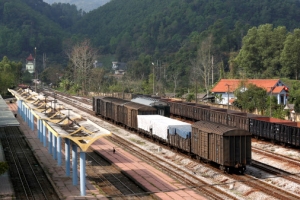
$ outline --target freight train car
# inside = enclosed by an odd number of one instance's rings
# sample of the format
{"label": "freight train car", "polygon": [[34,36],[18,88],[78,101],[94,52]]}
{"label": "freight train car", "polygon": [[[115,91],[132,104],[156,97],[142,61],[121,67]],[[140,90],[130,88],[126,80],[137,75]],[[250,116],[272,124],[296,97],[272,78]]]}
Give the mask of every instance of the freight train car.
{"label": "freight train car", "polygon": [[225,170],[230,173],[233,170],[242,173],[245,171],[247,165],[251,163],[251,134],[247,131],[215,123],[204,121],[198,121],[192,125],[191,144],[191,153],[199,159],[209,161],[218,164],[221,170]]}
{"label": "freight train car", "polygon": [[176,120],[155,115],[151,116],[147,115],[138,116],[138,128],[148,135],[165,143],[169,146],[174,147],[179,150],[187,153],[195,157],[200,160],[208,161],[218,165],[220,169],[229,172],[233,171],[241,173],[245,171],[247,165],[251,163],[251,134],[247,131],[222,125],[215,123],[204,121],[198,121],[192,125]]}
{"label": "freight train car", "polygon": [[284,145],[286,145],[298,148],[300,147],[300,123],[293,122],[286,120],[277,119],[259,115],[232,110],[224,109],[200,104],[190,103],[186,103],[181,101],[169,99],[163,99],[162,97],[161,101],[169,102],[170,108],[170,114],[184,119],[188,119],[192,121],[196,121],[201,120],[208,121],[249,131],[252,135],[254,137],[270,141]]}
{"label": "freight train car", "polygon": [[137,103],[117,98],[113,97],[93,97],[93,107],[95,114],[101,116],[106,119],[110,120],[118,124],[121,124],[131,129],[137,130],[137,115],[150,115],[155,114],[157,113],[157,109],[153,107],[144,105]]}
{"label": "freight train car", "polygon": [[158,99],[150,97],[144,96],[138,96],[130,100],[133,102],[149,106],[153,107],[157,109],[157,114],[168,117],[170,117],[170,105],[168,103],[161,101]]}

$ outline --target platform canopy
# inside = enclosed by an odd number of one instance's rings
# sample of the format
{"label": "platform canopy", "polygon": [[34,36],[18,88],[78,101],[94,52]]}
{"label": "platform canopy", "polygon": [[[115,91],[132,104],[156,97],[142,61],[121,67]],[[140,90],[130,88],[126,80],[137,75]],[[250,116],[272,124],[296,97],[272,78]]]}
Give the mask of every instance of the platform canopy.
{"label": "platform canopy", "polygon": [[6,102],[2,97],[0,94],[0,127],[13,126],[20,126],[20,125],[18,121],[15,117],[11,110],[9,108]]}
{"label": "platform canopy", "polygon": [[103,128],[91,121],[82,117],[81,115],[69,108],[65,108],[62,104],[58,104],[58,100],[51,97],[46,96],[41,93],[38,94],[29,90],[24,91],[22,90],[15,91],[13,90],[9,90],[18,100],[22,100],[26,107],[30,109],[32,113],[36,118],[36,119],[43,120],[44,125],[48,128],[49,131],[57,137],[67,138],[74,142],[80,147],[82,151],[87,151],[87,150],[93,142],[100,138],[111,134],[111,132]]}

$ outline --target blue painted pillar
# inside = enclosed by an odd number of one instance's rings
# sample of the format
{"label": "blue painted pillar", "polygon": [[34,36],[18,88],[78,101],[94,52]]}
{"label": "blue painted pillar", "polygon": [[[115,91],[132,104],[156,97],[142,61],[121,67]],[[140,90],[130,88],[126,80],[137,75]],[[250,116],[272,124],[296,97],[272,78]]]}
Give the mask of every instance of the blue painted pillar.
{"label": "blue painted pillar", "polygon": [[57,137],[57,158],[58,166],[61,166],[62,165],[62,161],[61,156],[62,158],[61,153],[61,137]]}
{"label": "blue painted pillar", "polygon": [[46,128],[46,123],[47,122],[43,121],[43,146],[46,147],[47,145],[47,141]]}
{"label": "blue painted pillar", "polygon": [[25,119],[25,107],[23,102],[22,104],[22,117],[24,121]]}
{"label": "blue painted pillar", "polygon": [[40,136],[39,132],[40,130],[40,119],[37,119],[37,131],[38,139]]}
{"label": "blue painted pillar", "polygon": [[49,154],[53,155],[52,154],[52,144],[53,146],[52,141],[52,132],[48,130],[48,150]]}
{"label": "blue painted pillar", "polygon": [[26,120],[28,127],[30,123],[29,122],[29,108],[26,108]]}
{"label": "blue painted pillar", "polygon": [[27,124],[28,124],[28,110],[26,106],[24,106],[25,110],[25,119],[24,119]]}
{"label": "blue painted pillar", "polygon": [[56,149],[57,144],[56,137],[53,133],[52,135],[52,142],[53,146],[52,150],[53,154],[53,159],[56,160],[57,158],[57,154],[56,156],[57,153],[57,149],[56,151],[57,147]]}
{"label": "blue painted pillar", "polygon": [[35,130],[34,125],[34,118],[33,111],[31,111],[31,128],[33,132]]}
{"label": "blue painted pillar", "polygon": [[43,142],[43,120],[40,120],[40,142]]}
{"label": "blue painted pillar", "polygon": [[73,185],[77,185],[78,184],[77,169],[77,148],[76,144],[72,144],[72,171],[73,177],[72,175],[73,179]]}
{"label": "blue painted pillar", "polygon": [[26,108],[26,120],[28,127],[30,125],[29,118],[29,108]]}
{"label": "blue painted pillar", "polygon": [[85,174],[86,170],[86,161],[85,163],[86,158],[85,151],[84,153],[81,149],[80,156],[80,186],[81,196],[85,196],[86,194],[85,186],[86,184],[86,178]]}
{"label": "blue painted pillar", "polygon": [[30,126],[29,126],[31,130],[33,129],[32,122],[33,121],[32,118],[32,112],[30,108],[29,111],[29,120]]}
{"label": "blue painted pillar", "polygon": [[65,141],[65,160],[66,172],[66,176],[70,176],[70,139],[66,138]]}

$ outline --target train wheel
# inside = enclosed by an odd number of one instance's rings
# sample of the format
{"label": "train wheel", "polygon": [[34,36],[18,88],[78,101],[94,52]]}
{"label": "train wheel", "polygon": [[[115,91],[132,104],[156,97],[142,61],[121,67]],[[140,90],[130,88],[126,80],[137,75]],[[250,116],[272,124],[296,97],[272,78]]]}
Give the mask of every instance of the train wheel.
{"label": "train wheel", "polygon": [[226,173],[230,174],[231,172],[230,168],[228,167],[226,167]]}
{"label": "train wheel", "polygon": [[238,172],[240,173],[238,174],[244,174],[245,170],[245,167],[241,167],[243,168],[239,168]]}
{"label": "train wheel", "polygon": [[219,168],[220,170],[225,172],[225,167],[222,165],[220,165]]}

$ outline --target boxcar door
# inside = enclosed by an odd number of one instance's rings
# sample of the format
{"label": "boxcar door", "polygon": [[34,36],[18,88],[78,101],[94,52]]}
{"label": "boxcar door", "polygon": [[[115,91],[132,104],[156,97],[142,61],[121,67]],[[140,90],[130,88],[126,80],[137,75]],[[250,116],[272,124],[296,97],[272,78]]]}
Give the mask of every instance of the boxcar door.
{"label": "boxcar door", "polygon": [[209,134],[205,132],[200,132],[200,139],[201,149],[200,156],[205,159],[209,159],[209,154],[208,156],[209,150]]}

